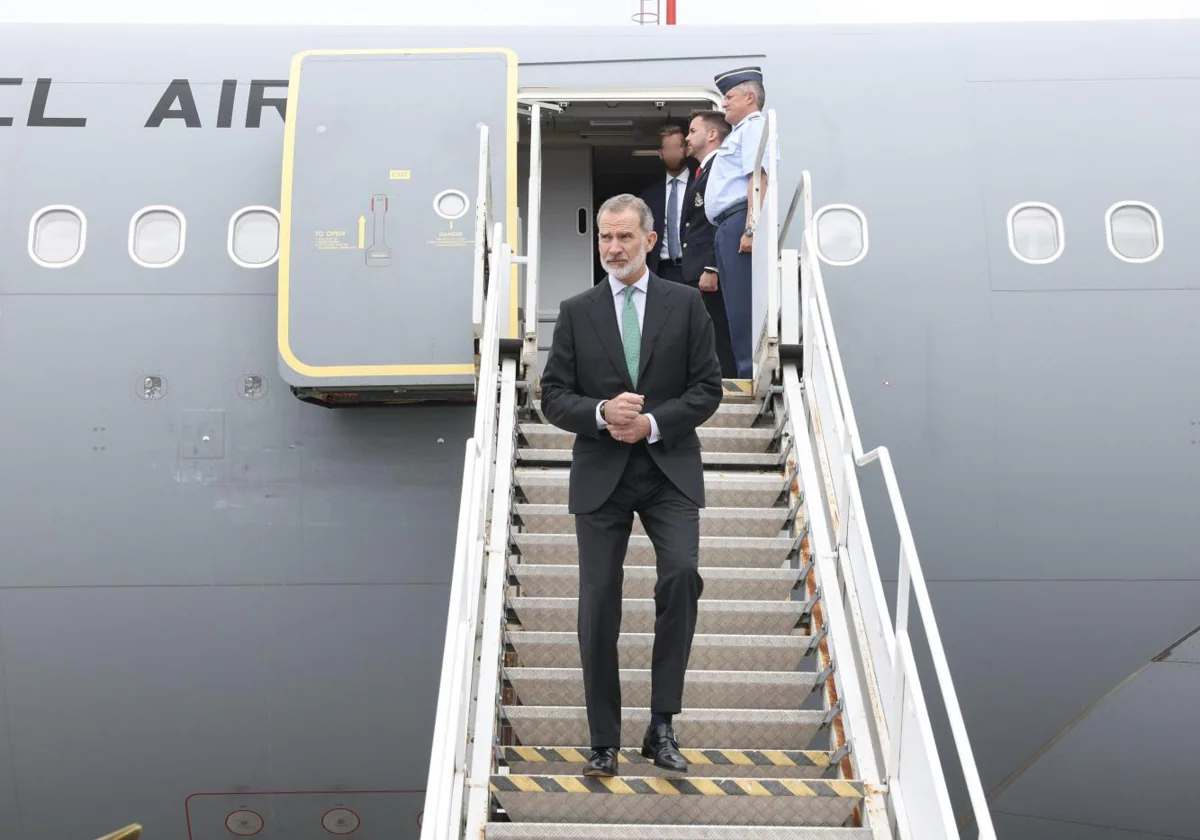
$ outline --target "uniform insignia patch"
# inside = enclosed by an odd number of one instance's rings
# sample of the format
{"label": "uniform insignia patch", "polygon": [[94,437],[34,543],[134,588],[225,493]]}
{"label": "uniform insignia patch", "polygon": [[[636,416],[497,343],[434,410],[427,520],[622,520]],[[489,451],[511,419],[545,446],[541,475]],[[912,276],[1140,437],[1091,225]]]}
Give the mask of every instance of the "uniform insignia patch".
{"label": "uniform insignia patch", "polygon": [[696,193],[694,200],[694,205],[697,207],[702,207],[704,203],[704,197],[702,193]]}

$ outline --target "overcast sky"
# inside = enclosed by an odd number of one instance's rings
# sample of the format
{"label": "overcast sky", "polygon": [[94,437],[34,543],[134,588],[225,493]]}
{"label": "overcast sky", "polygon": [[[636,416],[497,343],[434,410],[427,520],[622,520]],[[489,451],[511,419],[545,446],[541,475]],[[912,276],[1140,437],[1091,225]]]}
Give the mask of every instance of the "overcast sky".
{"label": "overcast sky", "polygon": [[[166,0],[56,0],[50,3],[1,3],[0,22],[112,22],[306,24],[460,24],[467,20],[473,25],[634,25],[632,17],[640,8],[665,10],[667,0],[444,0],[354,0],[340,3],[327,0],[206,0],[193,4]],[[1200,0],[677,0],[677,22],[680,26],[743,23],[908,22],[975,20],[1018,20],[1200,17]]]}

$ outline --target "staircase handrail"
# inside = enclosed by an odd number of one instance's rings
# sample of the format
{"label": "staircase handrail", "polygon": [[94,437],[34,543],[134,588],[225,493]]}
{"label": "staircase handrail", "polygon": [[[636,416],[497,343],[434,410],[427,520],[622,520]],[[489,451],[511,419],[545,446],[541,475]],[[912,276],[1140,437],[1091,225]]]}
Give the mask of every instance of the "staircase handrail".
{"label": "staircase handrail", "polygon": [[462,829],[463,790],[466,776],[468,727],[476,632],[483,579],[485,540],[484,533],[493,465],[497,449],[496,415],[499,404],[499,352],[501,333],[501,313],[507,310],[511,271],[500,224],[496,222],[490,241],[492,252],[484,318],[484,330],[480,345],[480,378],[473,436],[466,442],[455,551],[437,705],[421,829],[420,840],[459,840]]}
{"label": "staircase handrail", "polygon": [[889,650],[883,652],[891,660],[893,683],[889,694],[880,687],[891,744],[884,763],[890,779],[898,776],[901,739],[898,735],[906,684],[919,691],[920,684],[908,632],[910,594],[915,597],[964,778],[979,830],[979,840],[993,840],[996,836],[935,616],[889,450],[881,445],[867,452],[863,449],[828,304],[812,229],[810,175],[805,171],[801,184],[805,189],[805,224],[800,262],[806,270],[800,281],[804,330],[805,381],[809,380],[815,355],[827,354],[833,381],[835,425],[845,458],[843,492],[835,499],[838,555],[847,556],[852,507],[863,505],[855,468],[879,463],[900,538],[897,608],[894,629],[888,626],[886,602],[880,604]]}

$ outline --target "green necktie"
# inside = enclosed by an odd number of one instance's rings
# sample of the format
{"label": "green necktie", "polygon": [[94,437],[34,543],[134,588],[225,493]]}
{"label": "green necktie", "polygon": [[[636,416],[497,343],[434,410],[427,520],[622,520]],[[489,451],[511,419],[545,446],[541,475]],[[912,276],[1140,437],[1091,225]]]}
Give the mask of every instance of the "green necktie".
{"label": "green necktie", "polygon": [[634,387],[637,387],[641,337],[637,310],[634,303],[635,286],[627,286],[625,290],[625,302],[622,314],[622,334],[626,364]]}

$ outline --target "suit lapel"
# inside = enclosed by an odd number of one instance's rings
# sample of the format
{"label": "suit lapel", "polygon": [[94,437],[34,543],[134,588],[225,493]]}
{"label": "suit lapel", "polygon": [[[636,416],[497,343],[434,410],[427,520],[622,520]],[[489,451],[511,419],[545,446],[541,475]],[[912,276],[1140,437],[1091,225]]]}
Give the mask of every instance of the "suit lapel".
{"label": "suit lapel", "polygon": [[650,273],[648,280],[642,332],[638,377],[641,381],[654,348],[656,339],[665,324],[672,305],[667,299],[665,281]]}
{"label": "suit lapel", "polygon": [[633,385],[625,360],[624,347],[616,317],[614,299],[609,281],[606,277],[594,287],[589,309],[591,320],[601,342],[628,391],[633,391]]}

